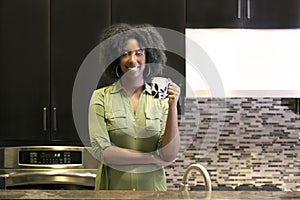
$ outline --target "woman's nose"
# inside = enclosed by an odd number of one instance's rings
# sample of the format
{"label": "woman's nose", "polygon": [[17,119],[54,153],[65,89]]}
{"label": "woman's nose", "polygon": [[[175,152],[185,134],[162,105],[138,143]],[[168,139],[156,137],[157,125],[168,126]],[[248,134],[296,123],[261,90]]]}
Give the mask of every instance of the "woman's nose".
{"label": "woman's nose", "polygon": [[136,63],[137,61],[136,55],[132,53],[131,53],[129,57],[129,62],[132,63]]}

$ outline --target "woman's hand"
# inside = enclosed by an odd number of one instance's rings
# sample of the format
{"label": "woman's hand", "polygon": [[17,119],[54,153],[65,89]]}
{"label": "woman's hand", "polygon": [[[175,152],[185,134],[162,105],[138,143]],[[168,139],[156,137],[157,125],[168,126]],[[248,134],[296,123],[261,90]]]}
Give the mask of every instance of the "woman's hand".
{"label": "woman's hand", "polygon": [[176,84],[170,79],[169,80],[168,90],[167,92],[169,100],[169,102],[168,102],[170,106],[173,105],[175,105],[176,107],[180,94],[180,87]]}
{"label": "woman's hand", "polygon": [[166,167],[173,169],[175,168],[176,164],[176,163],[177,162],[173,161]]}

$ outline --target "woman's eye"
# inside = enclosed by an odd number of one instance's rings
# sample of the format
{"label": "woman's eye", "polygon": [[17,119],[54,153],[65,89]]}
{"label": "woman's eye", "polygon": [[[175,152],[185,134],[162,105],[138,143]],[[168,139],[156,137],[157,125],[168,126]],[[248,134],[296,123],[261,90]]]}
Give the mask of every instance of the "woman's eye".
{"label": "woman's eye", "polygon": [[139,56],[139,57],[144,55],[144,50],[138,50],[134,51],[124,52],[122,55],[122,57],[127,57],[132,55]]}
{"label": "woman's eye", "polygon": [[127,52],[125,52],[121,55],[124,57],[128,56],[130,54]]}
{"label": "woman's eye", "polygon": [[136,55],[139,56],[143,56],[144,55],[144,51],[142,50],[138,50],[137,52],[136,50]]}

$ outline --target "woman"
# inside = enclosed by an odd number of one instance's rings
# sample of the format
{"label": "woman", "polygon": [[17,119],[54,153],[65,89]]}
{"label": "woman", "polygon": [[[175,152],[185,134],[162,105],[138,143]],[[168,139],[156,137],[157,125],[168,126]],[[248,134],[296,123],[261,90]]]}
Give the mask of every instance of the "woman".
{"label": "woman", "polygon": [[149,25],[141,25],[133,27],[127,24],[118,24],[110,27],[103,33],[102,40],[105,44],[102,48],[102,58],[110,60],[114,60],[110,66],[115,77],[115,82],[111,85],[99,89],[94,92],[90,102],[89,123],[89,128],[91,143],[94,153],[101,162],[96,180],[95,189],[124,190],[153,190],[166,191],[166,179],[164,170],[164,166],[170,165],[178,153],[180,140],[178,128],[177,113],[177,103],[180,93],[180,88],[170,80],[168,90],[168,98],[165,100],[154,100],[151,94],[151,88],[147,81],[153,76],[158,75],[161,70],[161,66],[166,63],[166,57],[163,51],[165,48],[161,37],[155,28]]}

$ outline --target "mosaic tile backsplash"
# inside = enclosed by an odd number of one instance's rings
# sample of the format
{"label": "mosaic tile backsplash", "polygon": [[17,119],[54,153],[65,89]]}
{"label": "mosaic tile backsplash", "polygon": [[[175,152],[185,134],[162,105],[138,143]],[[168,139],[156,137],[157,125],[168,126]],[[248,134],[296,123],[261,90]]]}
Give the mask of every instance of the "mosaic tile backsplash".
{"label": "mosaic tile backsplash", "polygon": [[[185,170],[190,164],[198,163],[204,166],[208,171],[211,177],[213,190],[221,188],[237,189],[242,186],[249,186],[257,188],[262,188],[269,186],[283,190],[296,190],[300,188],[300,116],[292,112],[287,106],[283,105],[280,98],[227,98],[223,99],[201,98],[187,98],[185,101],[185,110],[180,119],[181,150],[177,160],[175,169],[166,169],[168,190],[178,190]],[[197,173],[192,173],[189,180],[189,186],[204,185],[203,177]]]}

